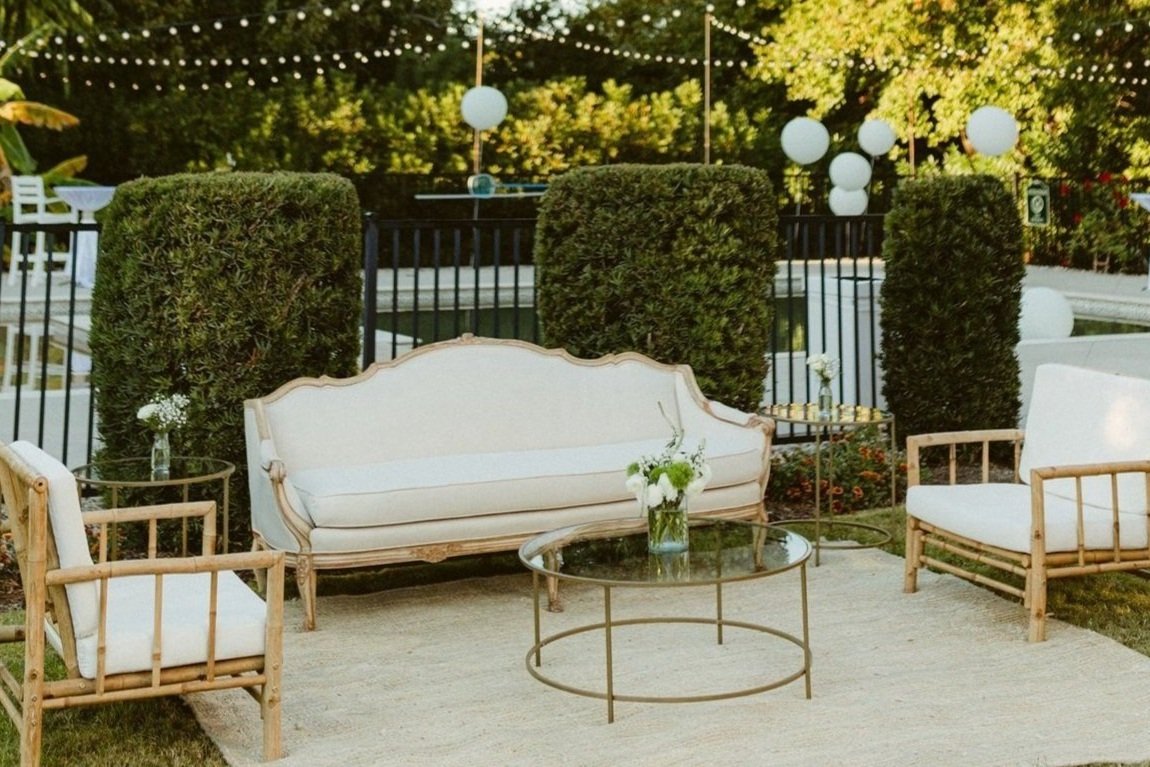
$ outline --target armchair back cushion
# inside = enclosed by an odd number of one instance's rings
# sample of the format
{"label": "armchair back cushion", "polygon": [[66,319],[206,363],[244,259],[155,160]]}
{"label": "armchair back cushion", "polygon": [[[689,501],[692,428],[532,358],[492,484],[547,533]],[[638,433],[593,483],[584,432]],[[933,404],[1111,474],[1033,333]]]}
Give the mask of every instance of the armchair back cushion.
{"label": "armchair back cushion", "polygon": [[[29,441],[15,441],[9,447],[48,481],[48,515],[60,568],[88,566],[93,564],[82,517],[76,478],[62,463]],[[99,615],[99,595],[97,583],[93,581],[67,584],[66,588],[75,637],[79,640],[97,633]]]}
{"label": "armchair back cushion", "polygon": [[[1150,459],[1150,380],[1111,374],[1062,364],[1044,364],[1037,368],[1033,392],[1025,425],[1026,437],[1020,463],[1021,479],[1028,484],[1032,468],[1142,460]],[[1142,474],[1125,474],[1118,477],[1118,494],[1123,512],[1145,513],[1147,506],[1145,482]],[[1105,476],[1082,478],[1084,504],[1108,509],[1111,505],[1110,478]],[[1044,485],[1047,494],[1074,501],[1076,493],[1073,479],[1047,480]]]}

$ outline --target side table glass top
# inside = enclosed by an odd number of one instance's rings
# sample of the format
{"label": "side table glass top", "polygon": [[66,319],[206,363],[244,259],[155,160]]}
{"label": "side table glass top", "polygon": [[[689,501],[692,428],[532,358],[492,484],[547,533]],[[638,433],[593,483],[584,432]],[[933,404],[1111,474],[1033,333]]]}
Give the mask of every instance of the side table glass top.
{"label": "side table glass top", "polygon": [[877,408],[859,405],[837,404],[832,407],[830,418],[820,418],[818,405],[814,403],[781,403],[768,406],[759,410],[762,415],[792,423],[818,425],[855,425],[860,426],[889,423],[893,421],[893,414]]}
{"label": "side table glass top", "polygon": [[113,485],[121,487],[136,487],[167,486],[207,481],[228,476],[236,470],[234,464],[220,459],[194,456],[172,456],[169,476],[162,479],[153,479],[151,471],[151,460],[147,457],[116,459],[97,461],[74,468],[73,473],[81,482],[94,486]]}
{"label": "side table glass top", "polygon": [[539,573],[567,579],[625,586],[681,586],[725,582],[766,576],[798,566],[811,555],[811,545],[806,539],[792,532],[758,523],[705,519],[691,519],[689,533],[689,549],[682,553],[658,555],[648,553],[646,528],[641,522],[620,531],[620,520],[567,527],[543,534],[526,542],[519,550],[520,559],[527,567]]}

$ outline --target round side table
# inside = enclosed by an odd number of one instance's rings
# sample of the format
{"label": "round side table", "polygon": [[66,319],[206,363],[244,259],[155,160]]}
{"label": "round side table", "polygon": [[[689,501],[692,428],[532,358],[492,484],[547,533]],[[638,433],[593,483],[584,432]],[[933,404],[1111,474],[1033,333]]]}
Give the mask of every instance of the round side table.
{"label": "round side table", "polygon": [[[72,470],[79,485],[110,490],[112,508],[118,508],[120,490],[132,488],[147,488],[182,487],[182,501],[188,502],[190,486],[220,481],[222,488],[220,507],[222,526],[222,551],[227,554],[229,543],[229,512],[230,478],[235,470],[235,465],[227,461],[206,457],[184,456],[172,456],[170,474],[167,478],[152,478],[151,459],[147,457],[103,460],[79,466]],[[183,529],[185,553],[187,546],[187,525],[185,520]]]}
{"label": "round side table", "polygon": [[[820,417],[818,405],[813,403],[790,403],[773,405],[760,409],[760,413],[779,422],[809,427],[815,436],[815,499],[813,525],[814,565],[820,566],[820,549],[853,549],[876,548],[892,541],[891,533],[876,526],[858,522],[833,520],[833,498],[827,493],[827,508],[831,518],[824,522],[821,513],[823,503],[821,485],[821,447],[825,437],[828,454],[828,488],[834,487],[834,442],[831,431],[843,432],[875,425],[886,430],[890,440],[890,448],[887,453],[890,465],[891,509],[896,506],[896,445],[895,420],[893,414],[873,407],[841,404],[832,407],[829,417]],[[859,528],[878,535],[878,540],[871,543],[844,542],[836,543],[823,543],[821,534],[823,526]],[[773,524],[781,527],[804,524],[812,524],[812,520],[787,520]]]}

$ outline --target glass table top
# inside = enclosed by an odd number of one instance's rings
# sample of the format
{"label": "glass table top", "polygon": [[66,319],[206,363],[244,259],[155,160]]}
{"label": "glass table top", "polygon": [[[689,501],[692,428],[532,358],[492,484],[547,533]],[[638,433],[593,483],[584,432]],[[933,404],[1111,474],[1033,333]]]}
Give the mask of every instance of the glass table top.
{"label": "glass table top", "polygon": [[144,457],[97,461],[74,468],[72,473],[80,480],[90,485],[148,486],[157,484],[170,485],[204,481],[229,476],[235,469],[234,464],[220,459],[191,456],[172,456],[169,476],[162,479],[153,479],[150,458]]}
{"label": "glass table top", "polygon": [[893,414],[873,407],[857,405],[837,404],[833,406],[829,418],[820,418],[818,405],[814,403],[780,403],[761,408],[758,412],[765,416],[792,423],[813,424],[856,424],[861,425],[886,423],[893,420]]}
{"label": "glass table top", "polygon": [[756,523],[726,520],[692,519],[689,528],[689,550],[673,554],[650,554],[647,549],[647,533],[643,521],[626,519],[572,526],[545,533],[524,543],[519,552],[520,559],[529,568],[541,574],[605,584],[639,586],[679,586],[715,583],[762,577],[796,567],[810,557],[811,545],[805,538],[785,530]]}

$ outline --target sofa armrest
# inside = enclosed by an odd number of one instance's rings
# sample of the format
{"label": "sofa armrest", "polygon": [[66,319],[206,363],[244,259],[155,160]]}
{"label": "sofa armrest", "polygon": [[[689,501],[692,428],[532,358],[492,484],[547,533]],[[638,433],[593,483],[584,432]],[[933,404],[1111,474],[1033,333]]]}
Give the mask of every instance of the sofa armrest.
{"label": "sofa armrest", "polygon": [[1010,428],[928,433],[909,436],[907,440],[907,477],[908,487],[920,485],[920,452],[926,448],[947,447],[949,455],[948,464],[949,484],[957,484],[957,446],[965,444],[981,444],[981,455],[982,483],[989,482],[989,464],[990,445],[994,443],[1011,442],[1014,446],[1014,482],[1019,481],[1019,468],[1022,442],[1024,438],[1024,430]]}

